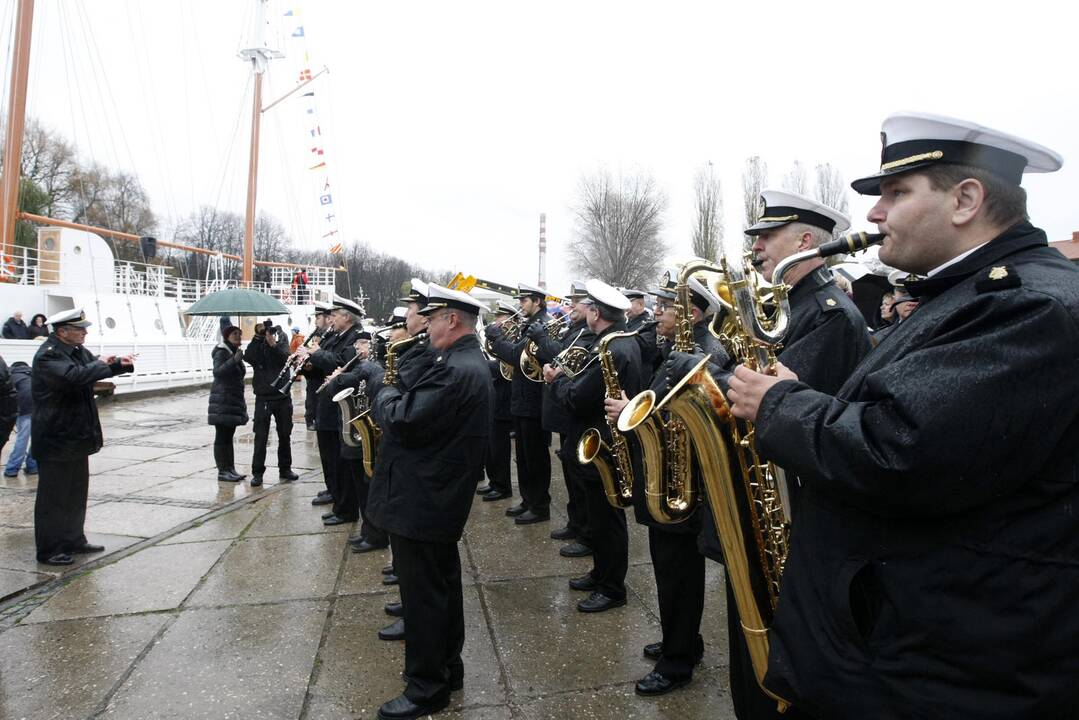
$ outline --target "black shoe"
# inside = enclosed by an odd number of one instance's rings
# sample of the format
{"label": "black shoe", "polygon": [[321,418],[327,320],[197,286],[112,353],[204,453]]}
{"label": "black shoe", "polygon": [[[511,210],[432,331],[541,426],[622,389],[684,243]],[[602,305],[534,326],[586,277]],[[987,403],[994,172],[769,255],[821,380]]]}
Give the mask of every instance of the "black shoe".
{"label": "black shoe", "polygon": [[311,500],[311,504],[315,506],[332,504],[334,502],[334,498],[330,494],[323,495],[321,493]]}
{"label": "black shoe", "polygon": [[42,564],[61,566],[66,565],[70,565],[74,563],[74,559],[72,555],[67,553],[57,553],[46,559],[37,561]]}
{"label": "black shoe", "polygon": [[331,511],[331,512],[324,513],[321,515],[321,519],[324,520],[334,516],[336,514]]}
{"label": "black shoe", "polygon": [[485,495],[495,489],[488,484],[484,485],[478,487],[475,492],[476,495]]}
{"label": "black shoe", "polygon": [[326,526],[333,526],[355,522],[358,518],[348,518],[332,514],[331,516],[323,520],[323,524]]}
{"label": "black shoe", "polygon": [[578,532],[567,526],[562,528],[552,531],[549,536],[551,539],[558,540],[575,540],[578,536]]}
{"label": "black shoe", "polygon": [[70,548],[68,551],[69,554],[90,554],[102,552],[105,550],[105,546],[86,543]]}
{"label": "black shoe", "polygon": [[497,501],[510,498],[512,497],[512,493],[498,490],[492,490],[482,496],[482,501],[487,502]]}
{"label": "black shoe", "polygon": [[397,619],[391,624],[383,628],[378,631],[378,639],[386,641],[396,641],[405,639],[405,626],[403,617]]}
{"label": "black shoe", "polygon": [[388,574],[383,576],[382,584],[385,586],[395,586],[399,584],[399,577],[395,574]]}
{"label": "black shoe", "polygon": [[391,563],[390,565],[384,566],[381,571],[382,575],[386,576],[387,575],[395,575],[394,567]]}
{"label": "black shoe", "polygon": [[279,479],[283,481],[288,482],[294,481],[299,479],[299,475],[290,470],[285,470],[287,471],[279,472]]}
{"label": "black shoe", "polygon": [[585,557],[593,554],[593,548],[578,541],[576,541],[563,546],[559,551],[559,554],[564,557]]}
{"label": "black shoe", "polygon": [[380,720],[410,720],[437,713],[449,706],[449,696],[419,706],[403,694],[383,704],[379,707],[377,715]]}
{"label": "black shoe", "polygon": [[243,481],[248,475],[238,473],[234,467],[230,467],[229,472],[237,478],[237,482]]}
{"label": "black shoe", "polygon": [[230,482],[234,483],[239,482],[244,478],[231,470],[226,469],[224,470],[219,470],[217,478],[217,482]]}
{"label": "black shoe", "polygon": [[660,640],[660,642],[651,643],[644,646],[643,651],[642,651],[645,658],[654,661],[659,661],[662,655],[663,644]]}
{"label": "black shoe", "polygon": [[533,524],[541,522],[549,521],[550,517],[549,512],[535,512],[530,509],[524,513],[516,517],[514,521],[515,525],[524,525]]}
{"label": "black shoe", "polygon": [[666,694],[680,687],[687,685],[691,680],[691,678],[685,678],[674,680],[666,677],[654,670],[646,676],[635,683],[635,691],[638,695],[647,696],[656,696]]}
{"label": "black shoe", "polygon": [[384,612],[391,617],[403,618],[403,603],[399,601],[395,602],[391,602],[384,605]]}
{"label": "black shoe", "polygon": [[252,487],[257,487],[263,485],[263,477],[260,475],[253,475],[249,485]]}
{"label": "black shoe", "polygon": [[351,552],[359,554],[360,553],[365,553],[382,549],[387,546],[379,546],[372,544],[365,539],[357,543],[350,543]]}
{"label": "black shoe", "polygon": [[614,599],[602,594],[598,592],[592,592],[590,596],[586,599],[578,602],[577,608],[580,612],[587,613],[597,613],[612,609],[626,605],[626,599]]}
{"label": "black shoe", "polygon": [[509,508],[505,511],[505,515],[509,517],[516,517],[521,515],[528,511],[528,508],[522,502]]}
{"label": "black shoe", "polygon": [[597,586],[595,579],[589,574],[586,575],[569,579],[569,587],[574,590],[591,592],[595,590]]}

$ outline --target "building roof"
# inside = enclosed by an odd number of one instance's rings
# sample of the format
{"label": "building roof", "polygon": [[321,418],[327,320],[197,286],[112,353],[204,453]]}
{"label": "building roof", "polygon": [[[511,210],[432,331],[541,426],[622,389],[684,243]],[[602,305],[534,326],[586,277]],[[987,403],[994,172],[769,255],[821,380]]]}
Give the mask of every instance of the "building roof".
{"label": "building roof", "polygon": [[1065,257],[1074,262],[1079,260],[1079,231],[1074,231],[1070,240],[1050,241],[1049,246],[1058,249]]}

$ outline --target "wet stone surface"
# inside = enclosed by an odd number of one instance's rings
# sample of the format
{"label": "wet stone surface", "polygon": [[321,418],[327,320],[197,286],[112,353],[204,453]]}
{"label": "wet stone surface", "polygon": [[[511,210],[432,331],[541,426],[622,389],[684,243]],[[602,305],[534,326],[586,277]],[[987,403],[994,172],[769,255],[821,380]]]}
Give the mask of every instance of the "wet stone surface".
{"label": "wet stone surface", "polygon": [[[343,719],[375,717],[379,705],[403,690],[404,643],[378,641],[376,631],[392,622],[382,606],[399,598],[397,588],[382,585],[381,569],[390,559],[389,550],[353,555],[345,545],[356,525],[324,527],[319,516],[329,509],[309,502],[323,485],[314,438],[298,415],[293,433],[293,455],[300,482],[278,485],[276,466],[268,466],[265,486],[217,483],[212,457],[213,428],[205,424],[205,389],[102,405],[107,448],[91,461],[89,540],[108,546],[105,555],[80,556],[72,569],[38,565],[33,552],[34,477],[4,478],[0,488],[0,598],[0,673],[0,718],[258,718]],[[703,627],[707,655],[690,685],[660,699],[635,696],[632,684],[653,668],[640,649],[661,636],[646,531],[630,521],[631,546],[627,606],[594,616],[576,612],[575,603],[586,595],[569,589],[567,581],[591,568],[592,558],[563,559],[549,533],[565,524],[565,490],[557,458],[553,457],[552,522],[520,527],[503,513],[516,500],[487,503],[476,500],[460,549],[466,614],[465,685],[440,717],[491,720],[563,718],[733,718],[727,678],[727,638],[722,568],[709,562]],[[250,473],[251,425],[237,431],[237,469]],[[273,433],[267,461],[276,462]]]}

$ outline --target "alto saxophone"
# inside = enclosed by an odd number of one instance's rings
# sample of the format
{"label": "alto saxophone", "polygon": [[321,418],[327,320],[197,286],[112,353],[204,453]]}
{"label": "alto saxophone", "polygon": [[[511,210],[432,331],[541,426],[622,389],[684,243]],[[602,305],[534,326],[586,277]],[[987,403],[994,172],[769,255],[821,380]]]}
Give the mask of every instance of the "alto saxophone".
{"label": "alto saxophone", "polygon": [[387,345],[385,357],[385,366],[383,383],[387,386],[391,386],[396,384],[398,379],[399,370],[397,365],[401,354],[412,346],[418,341],[426,337],[426,333],[419,333],[419,334],[390,343]]}
{"label": "alto saxophone", "polygon": [[[625,508],[632,505],[633,471],[628,442],[615,423],[605,416],[605,421],[611,436],[610,445],[604,442],[598,429],[590,428],[583,433],[577,445],[577,459],[582,464],[593,463],[600,476],[608,502],[616,508]],[[624,332],[613,332],[600,339],[597,354],[604,381],[606,398],[621,399],[622,391],[609,347],[613,340],[635,336],[637,331]]]}

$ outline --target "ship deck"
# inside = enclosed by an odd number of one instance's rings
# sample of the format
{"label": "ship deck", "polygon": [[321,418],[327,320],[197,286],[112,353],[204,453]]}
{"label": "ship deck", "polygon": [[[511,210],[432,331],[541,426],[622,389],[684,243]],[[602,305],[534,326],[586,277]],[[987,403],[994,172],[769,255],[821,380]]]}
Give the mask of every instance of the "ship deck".
{"label": "ship deck", "polygon": [[[206,389],[195,389],[101,404],[106,447],[92,458],[87,526],[89,540],[107,546],[106,556],[80,556],[80,564],[61,573],[34,561],[33,524],[35,477],[3,478],[0,488],[0,630],[0,717],[65,718],[374,718],[378,705],[402,691],[403,644],[378,641],[376,631],[389,622],[381,607],[398,596],[395,588],[382,587],[380,570],[389,560],[388,551],[351,554],[345,541],[351,526],[324,527],[309,499],[323,486],[313,434],[305,431],[301,417],[293,432],[294,465],[301,479],[279,486],[272,466],[263,488],[217,483],[211,452],[213,430],[205,423]],[[591,559],[565,559],[547,533],[564,523],[565,488],[554,461],[552,522],[518,528],[503,515],[507,502],[475,503],[461,546],[467,635],[465,691],[454,694],[448,718],[733,718],[727,679],[727,646],[722,569],[709,562],[704,624],[706,655],[691,685],[661,698],[635,697],[632,683],[652,670],[640,648],[660,638],[658,610],[645,530],[632,523],[627,607],[596,615],[579,614],[573,605],[583,596],[567,588],[567,579],[587,572]],[[251,438],[250,425],[236,435],[239,472],[247,472]]]}

